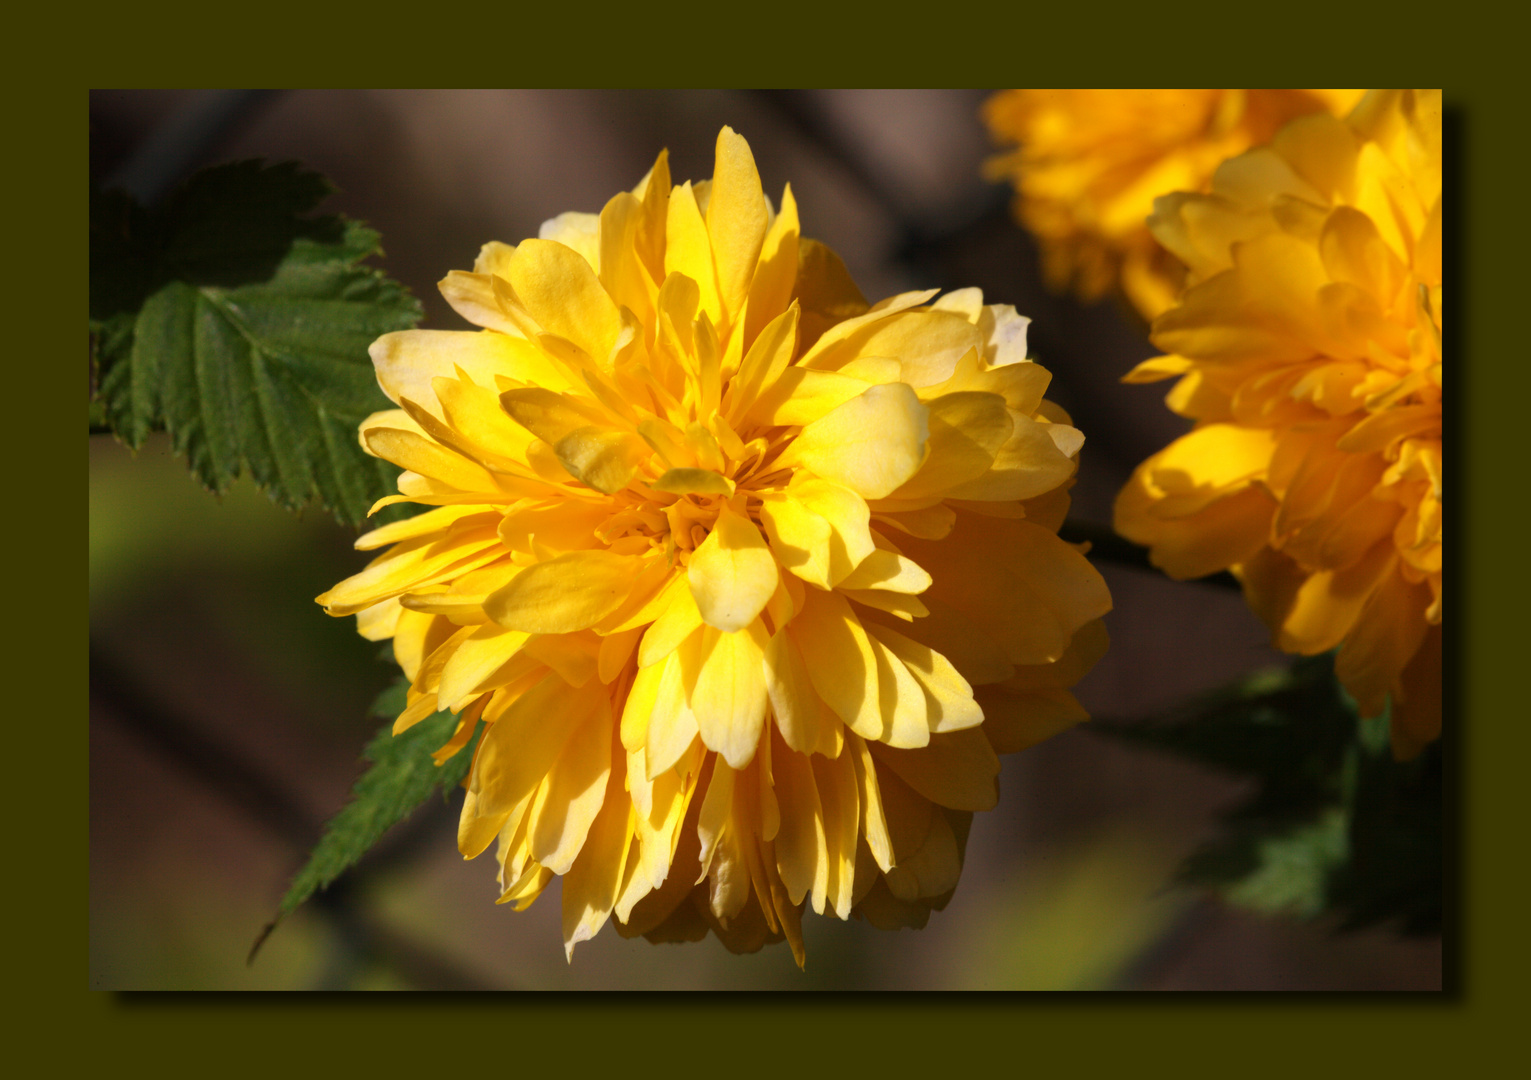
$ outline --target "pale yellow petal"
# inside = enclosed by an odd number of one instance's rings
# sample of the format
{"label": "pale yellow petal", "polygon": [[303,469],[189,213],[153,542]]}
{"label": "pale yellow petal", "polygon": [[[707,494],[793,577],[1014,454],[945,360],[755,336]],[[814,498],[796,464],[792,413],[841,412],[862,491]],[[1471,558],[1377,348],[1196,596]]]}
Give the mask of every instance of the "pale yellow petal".
{"label": "pale yellow petal", "polygon": [[779,460],[786,464],[799,464],[823,478],[839,483],[867,499],[884,498],[915,474],[924,461],[928,436],[928,411],[906,383],[874,386],[805,427]]}
{"label": "pale yellow petal", "polygon": [[664,662],[662,674],[655,695],[646,735],[646,762],[651,780],[674,766],[687,751],[698,734],[697,720],[689,705],[684,683],[682,657],[687,648],[700,650],[702,634],[700,629],[682,644],[682,648]]}
{"label": "pale yellow petal", "polygon": [[884,726],[880,710],[877,660],[865,631],[845,600],[832,593],[807,590],[803,611],[789,624],[788,631],[804,657],[813,657],[808,666],[811,681],[818,694],[849,727],[867,739],[883,738]]}
{"label": "pale yellow petal", "polygon": [[813,687],[807,664],[790,634],[784,628],[772,636],[765,649],[763,657],[764,675],[777,729],[788,746],[802,753],[812,753],[820,741],[819,724],[821,702]]}
{"label": "pale yellow petal", "polygon": [[841,755],[837,760],[814,755],[810,760],[821,805],[826,845],[826,908],[843,920],[850,916],[855,885],[856,853],[861,814],[857,779],[851,755]]}
{"label": "pale yellow petal", "polygon": [[753,622],[777,589],[778,574],[776,561],[765,539],[754,524],[724,505],[706,540],[693,552],[688,570],[688,582],[703,622],[729,633],[740,630]]}
{"label": "pale yellow petal", "polygon": [[823,912],[829,872],[823,814],[816,782],[809,758],[790,749],[783,743],[773,747],[773,777],[781,809],[781,826],[775,841],[776,864],[789,898],[793,904],[801,903],[805,895],[809,895],[817,913]]}
{"label": "pale yellow petal", "polygon": [[766,714],[768,699],[763,670],[764,649],[767,641],[763,626],[757,621],[736,632],[722,632],[708,625],[702,632],[702,662],[689,700],[703,743],[717,752],[736,770],[744,768],[754,755]]}

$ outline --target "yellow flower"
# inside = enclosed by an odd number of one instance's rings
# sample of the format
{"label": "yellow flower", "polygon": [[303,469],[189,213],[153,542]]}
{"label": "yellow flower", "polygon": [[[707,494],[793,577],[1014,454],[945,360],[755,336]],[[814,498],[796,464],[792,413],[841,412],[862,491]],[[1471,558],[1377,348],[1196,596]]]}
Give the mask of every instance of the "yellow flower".
{"label": "yellow flower", "polygon": [[1394,749],[1403,756],[1439,735],[1441,584],[1441,124],[1440,91],[1372,91],[1345,121],[1321,114],[1290,123],[1271,143],[1220,166],[1208,195],[1178,193],[1158,200],[1151,224],[1156,237],[1185,263],[1189,284],[1178,305],[1153,322],[1153,341],[1172,354],[1147,361],[1127,377],[1136,383],[1181,376],[1167,400],[1172,409],[1197,421],[1194,430],[1142,464],[1117,499],[1116,528],[1151,549],[1154,563],[1183,579],[1231,567],[1282,650],[1311,655],[1339,646],[1335,670],[1367,716],[1379,714],[1392,694]]}
{"label": "yellow flower", "polygon": [[996,804],[998,758],[1085,718],[1069,688],[1105,650],[1106,586],[1080,552],[1057,538],[1083,437],[1043,395],[1050,374],[1025,358],[1027,321],[1007,306],[985,306],[978,290],[910,292],[869,307],[832,251],[801,235],[790,186],[774,211],[744,139],[723,128],[712,180],[672,187],[665,153],[633,192],[617,194],[599,215],[564,213],[520,245],[486,244],[472,273],[453,272],[440,285],[445,298],[482,332],[411,331],[383,336],[371,349],[381,387],[398,406],[362,423],[363,446],[406,469],[394,498],[435,508],[361,537],[358,548],[389,550],[318,599],[333,616],[355,614],[366,638],[388,639],[413,686],[395,732],[442,708],[463,717],[442,761],[486,722],[467,782],[458,843],[468,858],[497,843],[503,901],[524,907],[561,874],[565,948],[590,937],[614,914],[620,933],[673,941],[715,933],[736,952],[786,937],[802,963],[801,910],[860,915],[881,926],[921,925],[956,886],[971,813]]}
{"label": "yellow flower", "polygon": [[1072,284],[1082,299],[1094,300],[1117,285],[1145,318],[1152,319],[1172,304],[1181,285],[1182,268],[1155,243],[1144,223],[1157,196],[1176,191],[1204,191],[1218,163],[1268,139],[1288,120],[1324,109],[1343,115],[1360,97],[1360,90],[1180,89],[1156,90],[1015,90],[1003,91],[986,101],[983,115],[996,141],[1021,144],[1019,149],[992,159],[985,168],[991,179],[1010,178],[1017,188],[1015,215],[1040,241],[1045,274],[1051,287],[1062,292]]}

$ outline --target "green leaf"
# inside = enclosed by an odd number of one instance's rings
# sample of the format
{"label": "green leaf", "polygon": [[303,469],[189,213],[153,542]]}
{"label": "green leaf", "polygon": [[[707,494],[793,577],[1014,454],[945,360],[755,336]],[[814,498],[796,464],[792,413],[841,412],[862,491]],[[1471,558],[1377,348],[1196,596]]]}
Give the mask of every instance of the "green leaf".
{"label": "green leaf", "polygon": [[373,501],[394,491],[398,469],[361,451],[356,426],[371,412],[391,407],[376,382],[367,347],[383,333],[414,327],[422,309],[401,285],[361,261],[381,252],[377,233],[358,223],[331,216],[308,216],[331,189],[326,180],[297,166],[243,162],[203,170],[161,210],[144,210],[119,192],[93,193],[91,208],[91,324],[97,391],[108,426],[135,450],[153,430],[165,430],[205,487],[220,494],[245,471],[282,506],[297,510],[314,496],[341,521],[360,527]]}
{"label": "green leaf", "polygon": [[1406,934],[1431,935],[1440,933],[1442,921],[1442,880],[1444,857],[1442,809],[1444,793],[1441,748],[1437,741],[1411,762],[1395,762],[1386,746],[1359,758],[1354,795],[1350,804],[1349,839],[1351,858],[1337,870],[1330,882],[1331,906],[1345,913],[1344,928],[1357,928],[1384,923],[1396,923]]}
{"label": "green leaf", "polygon": [[452,737],[460,718],[448,712],[437,712],[396,737],[392,733],[393,719],[404,709],[408,680],[402,677],[374,703],[373,713],[390,719],[364,749],[365,758],[373,764],[354,786],[352,799],[326,826],[322,836],[305,865],[292,882],[279,907],[278,918],[288,914],[354,864],[395,824],[407,816],[439,788],[445,796],[456,789],[467,775],[478,735],[477,728],[468,744],[438,767],[431,755]]}
{"label": "green leaf", "polygon": [[1178,880],[1212,889],[1229,902],[1268,913],[1283,912],[1303,917],[1339,913],[1344,929],[1391,921],[1408,933],[1439,932],[1442,900],[1441,789],[1438,743],[1413,762],[1394,762],[1387,737],[1388,717],[1361,720],[1355,704],[1334,676],[1331,655],[1300,659],[1288,670],[1261,673],[1158,720],[1135,724],[1103,722],[1096,729],[1121,739],[1168,751],[1253,782],[1253,793],[1222,816],[1222,832],[1191,855],[1180,868]]}
{"label": "green leaf", "polygon": [[[1253,865],[1243,874],[1221,882],[1223,896],[1234,904],[1268,913],[1288,913],[1303,917],[1316,917],[1328,907],[1329,881],[1336,868],[1344,864],[1349,854],[1346,814],[1341,807],[1328,807],[1317,819],[1284,832],[1251,836]],[[1199,875],[1215,880],[1219,875],[1208,874],[1204,862],[1184,875],[1193,879]]]}

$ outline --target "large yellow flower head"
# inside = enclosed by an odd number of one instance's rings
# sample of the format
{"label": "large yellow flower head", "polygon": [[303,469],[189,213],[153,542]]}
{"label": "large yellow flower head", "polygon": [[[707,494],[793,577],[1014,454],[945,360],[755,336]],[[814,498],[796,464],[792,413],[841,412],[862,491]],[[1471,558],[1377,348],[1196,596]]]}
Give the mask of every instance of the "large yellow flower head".
{"label": "large yellow flower head", "polygon": [[1288,120],[1319,111],[1345,112],[1361,97],[1361,90],[1298,90],[1268,89],[1052,90],[1018,89],[1001,92],[985,102],[983,116],[997,141],[1020,144],[1018,149],[990,160],[986,169],[993,179],[1009,177],[1017,188],[1015,215],[1040,241],[1044,271],[1051,287],[1061,291],[1072,285],[1083,299],[1094,300],[1116,286],[1150,320],[1172,304],[1183,280],[1182,268],[1157,245],[1144,224],[1156,197],[1175,191],[1204,191],[1216,167],[1224,160],[1268,140]]}
{"label": "large yellow flower head", "polygon": [[369,417],[360,434],[369,451],[405,467],[396,498],[436,508],[363,536],[357,547],[389,550],[318,600],[334,615],[356,614],[366,637],[389,638],[413,686],[396,731],[442,708],[463,717],[444,759],[485,722],[469,775],[458,840],[465,857],[497,844],[503,900],[525,907],[559,874],[567,949],[615,917],[620,933],[673,941],[715,934],[736,951],[786,937],[802,963],[801,910],[861,915],[882,926],[921,925],[956,886],[971,813],[996,804],[997,753],[1019,749],[1084,717],[1068,689],[1104,650],[1105,583],[1079,552],[1057,537],[1083,436],[1042,396],[1050,375],[1025,357],[1026,320],[1006,306],[985,306],[977,290],[907,293],[868,307],[832,251],[801,236],[790,187],[773,211],[745,140],[723,128],[711,181],[672,187],[665,154],[633,192],[617,194],[599,214],[563,214],[520,245],[486,244],[473,272],[448,275],[441,291],[481,332],[408,331],[383,336],[371,349],[381,387],[400,408]]}
{"label": "large yellow flower head", "polygon": [[1140,364],[1129,382],[1182,376],[1167,400],[1172,409],[1197,421],[1194,430],[1142,464],[1116,502],[1116,527],[1123,535],[1152,547],[1153,561],[1175,577],[1194,577],[1231,567],[1283,650],[1312,655],[1339,646],[1336,671],[1367,715],[1377,715],[1393,695],[1395,748],[1405,755],[1437,736],[1440,723],[1441,523],[1441,116],[1439,91],[1373,91],[1344,122],[1324,114],[1294,121],[1273,142],[1223,164],[1208,195],[1176,194],[1158,201],[1152,231],[1187,267],[1189,285],[1180,303],[1153,323],[1154,343],[1174,354]]}

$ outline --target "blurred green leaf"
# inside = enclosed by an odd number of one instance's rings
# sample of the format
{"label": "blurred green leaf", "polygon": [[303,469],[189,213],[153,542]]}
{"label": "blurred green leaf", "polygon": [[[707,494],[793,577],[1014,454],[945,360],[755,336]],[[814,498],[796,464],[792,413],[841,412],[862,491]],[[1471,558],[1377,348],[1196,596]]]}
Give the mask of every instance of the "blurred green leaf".
{"label": "blurred green leaf", "polygon": [[1360,755],[1349,821],[1350,859],[1336,870],[1329,884],[1330,904],[1344,912],[1346,929],[1397,921],[1406,934],[1439,934],[1442,917],[1442,876],[1444,860],[1442,809],[1444,796],[1440,745],[1437,741],[1411,762],[1395,762],[1387,748]]}
{"label": "blurred green leaf", "polygon": [[1334,675],[1331,655],[1296,660],[1289,670],[1260,673],[1163,718],[1143,723],[1100,723],[1095,728],[1119,738],[1176,754],[1254,782],[1253,794],[1224,814],[1221,833],[1190,856],[1178,871],[1180,881],[1213,889],[1231,903],[1266,912],[1285,912],[1308,918],[1336,912],[1347,929],[1392,922],[1408,933],[1439,933],[1442,897],[1440,744],[1410,762],[1395,762],[1389,748],[1387,716],[1363,720]]}
{"label": "blurred green leaf", "polygon": [[367,347],[381,334],[415,326],[421,305],[399,284],[361,261],[381,252],[378,234],[358,223],[310,213],[331,190],[327,180],[292,163],[267,167],[253,161],[208,168],[194,177],[163,209],[146,210],[118,191],[91,193],[90,311],[93,354],[105,423],[135,450],[152,430],[165,430],[205,487],[220,494],[246,469],[278,504],[297,510],[314,495],[340,520],[359,527],[375,499],[393,492],[398,469],[361,451],[356,428],[369,413],[390,405],[377,386]]}
{"label": "blurred green leaf", "polygon": [[373,764],[354,786],[352,800],[326,825],[323,835],[280,903],[278,919],[296,909],[317,890],[326,887],[356,862],[396,823],[406,817],[439,788],[445,797],[461,784],[469,769],[478,736],[477,727],[467,745],[438,767],[431,755],[452,737],[460,717],[444,711],[433,714],[397,736],[392,734],[393,719],[404,709],[409,681],[402,677],[374,703],[373,714],[389,718],[386,724],[367,745],[363,755]]}

